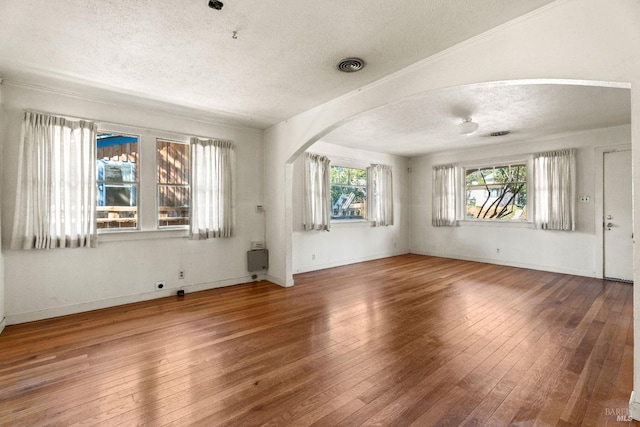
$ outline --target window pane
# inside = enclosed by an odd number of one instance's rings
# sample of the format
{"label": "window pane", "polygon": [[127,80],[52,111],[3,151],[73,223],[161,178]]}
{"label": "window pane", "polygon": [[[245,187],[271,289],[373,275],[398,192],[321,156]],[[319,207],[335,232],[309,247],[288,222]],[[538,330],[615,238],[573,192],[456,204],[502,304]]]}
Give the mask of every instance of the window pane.
{"label": "window pane", "polygon": [[358,219],[366,219],[366,195],[367,191],[366,186],[367,181],[366,170],[362,169],[350,168],[338,166],[331,166],[331,220]]}
{"label": "window pane", "polygon": [[138,152],[138,136],[109,133],[97,133],[97,223],[98,229],[137,229]]}
{"label": "window pane", "polygon": [[526,164],[516,164],[514,165],[504,165],[475,169],[466,169],[466,219],[495,220],[511,220],[526,221],[527,213]]}
{"label": "window pane", "polygon": [[160,227],[189,225],[189,186],[180,186],[158,185],[158,203],[159,207],[158,218]]}
{"label": "window pane", "polygon": [[163,184],[176,184],[189,185],[189,144],[157,139],[157,182]]}
{"label": "window pane", "polygon": [[159,227],[185,226],[189,224],[190,189],[189,184],[189,145],[184,143],[157,139],[157,177],[158,199],[158,223]]}

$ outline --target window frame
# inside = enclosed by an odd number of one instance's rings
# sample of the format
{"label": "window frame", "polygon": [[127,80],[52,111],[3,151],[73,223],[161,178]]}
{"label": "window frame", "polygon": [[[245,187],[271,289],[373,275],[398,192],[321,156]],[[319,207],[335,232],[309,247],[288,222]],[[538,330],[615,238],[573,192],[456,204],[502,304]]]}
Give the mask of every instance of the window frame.
{"label": "window frame", "polygon": [[156,142],[158,138],[190,145],[191,134],[170,131],[147,127],[95,120],[98,127],[97,133],[117,133],[139,136],[138,164],[139,169],[138,180],[138,228],[116,229],[106,229],[98,230],[98,242],[113,242],[171,238],[188,238],[188,228],[157,228],[157,217],[156,174]]}
{"label": "window frame", "polygon": [[[97,135],[104,134],[113,134],[137,138],[137,158],[135,176],[135,182],[121,181],[114,183],[124,185],[134,185],[136,190],[136,226],[123,228],[98,228],[97,223],[98,217],[97,212],[99,208],[97,199],[96,201],[96,229],[98,234],[120,233],[131,232],[136,232],[141,230],[141,195],[142,157],[141,153],[142,143],[142,133],[134,131],[118,129],[119,127],[103,126],[98,122],[98,129],[96,133],[96,163],[101,159],[98,159]],[[97,176],[97,164],[96,171],[95,185],[97,187],[100,183]],[[96,188],[96,198],[99,189]],[[105,184],[104,178],[101,182]]]}
{"label": "window frame", "polygon": [[[155,195],[155,218],[156,222],[155,227],[157,231],[168,230],[189,230],[189,224],[170,226],[160,226],[160,186],[179,187],[186,187],[190,194],[191,188],[191,177],[187,176],[188,184],[176,184],[160,183],[157,175],[158,165],[158,156],[157,145],[158,141],[163,141],[171,143],[181,144],[187,146],[188,161],[191,161],[190,155],[191,144],[189,140],[186,141],[174,138],[167,138],[159,136],[155,136],[154,140],[155,140],[154,148],[155,154],[154,158],[155,160],[155,166],[154,171],[156,172],[155,187],[156,188]],[[189,219],[191,214],[191,200],[189,200]]]}
{"label": "window frame", "polygon": [[[533,154],[506,157],[501,157],[489,160],[469,161],[460,164],[460,180],[461,184],[458,195],[460,201],[457,214],[461,224],[468,225],[489,225],[493,226],[499,224],[502,226],[525,227],[534,227],[534,205],[535,201],[532,193],[534,181],[533,172]],[[526,168],[526,176],[527,200],[526,206],[527,212],[527,216],[525,220],[488,219],[470,218],[466,217],[466,195],[467,191],[466,180],[467,170],[472,169],[478,169],[494,167],[497,165],[514,165],[517,164],[524,164]]]}
{"label": "window frame", "polygon": [[[365,205],[363,208],[363,218],[359,219],[332,219],[332,212],[330,215],[330,223],[335,225],[346,224],[357,224],[370,223],[371,221],[367,216],[367,207],[369,202],[368,185],[367,183],[368,179],[368,173],[367,168],[371,165],[368,163],[360,162],[347,159],[330,157],[330,172],[332,167],[339,167],[363,170],[365,171],[365,188],[367,188],[367,193],[365,193]],[[333,185],[331,182],[331,175],[330,177],[330,186],[329,190],[330,192]]]}

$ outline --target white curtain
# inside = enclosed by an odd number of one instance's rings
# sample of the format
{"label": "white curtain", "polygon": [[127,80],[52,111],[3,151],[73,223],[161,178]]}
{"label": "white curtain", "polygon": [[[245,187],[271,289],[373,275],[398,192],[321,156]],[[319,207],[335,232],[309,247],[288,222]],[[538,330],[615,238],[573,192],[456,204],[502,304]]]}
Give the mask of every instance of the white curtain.
{"label": "white curtain", "polygon": [[460,187],[458,169],[452,165],[441,165],[433,168],[432,223],[433,226],[453,226],[457,225],[457,206],[458,190]]}
{"label": "white curtain", "polygon": [[190,179],[191,191],[190,224],[189,239],[194,240],[202,240],[210,238],[227,237],[232,237],[233,215],[233,190],[234,158],[234,147],[233,142],[192,137],[190,147]]}
{"label": "white curtain", "polygon": [[60,117],[25,111],[23,119],[19,160],[16,204],[13,233],[11,247],[15,249],[38,249],[92,247],[97,247],[96,212],[96,142],[97,124],[86,121],[73,121]]}
{"label": "white curtain", "polygon": [[367,190],[368,194],[367,201],[367,219],[374,222],[374,226],[386,226],[393,225],[393,199],[392,170],[390,166],[384,165],[373,165],[367,168]]}
{"label": "white curtain", "polygon": [[563,150],[534,154],[534,177],[535,211],[534,220],[538,228],[552,230],[575,230],[575,149]]}
{"label": "white curtain", "polygon": [[309,153],[305,153],[304,164],[303,221],[305,230],[330,230],[331,199],[330,196],[330,161],[327,157]]}

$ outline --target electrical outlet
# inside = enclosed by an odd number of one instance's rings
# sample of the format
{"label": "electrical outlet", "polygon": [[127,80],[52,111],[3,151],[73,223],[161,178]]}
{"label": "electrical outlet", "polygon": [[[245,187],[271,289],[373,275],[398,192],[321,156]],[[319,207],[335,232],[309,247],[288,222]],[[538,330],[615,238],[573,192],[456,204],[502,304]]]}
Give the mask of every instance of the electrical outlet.
{"label": "electrical outlet", "polygon": [[185,275],[185,271],[184,270],[180,270],[178,275],[178,279],[184,279]]}
{"label": "electrical outlet", "polygon": [[500,252],[500,248],[496,248],[496,253],[499,254]]}
{"label": "electrical outlet", "polygon": [[155,284],[155,290],[158,291],[162,290],[166,288],[166,284],[165,281],[157,281]]}

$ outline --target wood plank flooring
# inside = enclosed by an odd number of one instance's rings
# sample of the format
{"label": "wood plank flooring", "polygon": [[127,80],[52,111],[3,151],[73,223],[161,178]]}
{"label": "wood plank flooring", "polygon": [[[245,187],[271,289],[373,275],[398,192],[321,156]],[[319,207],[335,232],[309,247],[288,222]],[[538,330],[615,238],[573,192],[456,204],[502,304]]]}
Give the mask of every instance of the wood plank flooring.
{"label": "wood plank flooring", "polygon": [[284,289],[265,281],[129,305],[6,328],[0,339],[0,426],[70,425],[231,426],[273,425],[490,426],[517,425],[564,426],[622,426],[638,424],[624,420],[633,383],[632,285],[567,275],[415,255],[407,255],[297,275],[295,288]]}

